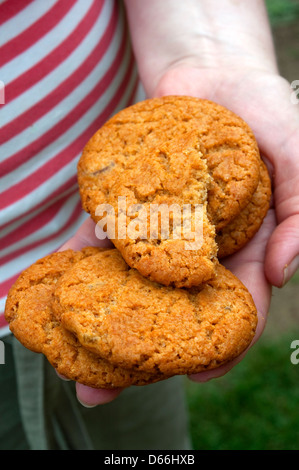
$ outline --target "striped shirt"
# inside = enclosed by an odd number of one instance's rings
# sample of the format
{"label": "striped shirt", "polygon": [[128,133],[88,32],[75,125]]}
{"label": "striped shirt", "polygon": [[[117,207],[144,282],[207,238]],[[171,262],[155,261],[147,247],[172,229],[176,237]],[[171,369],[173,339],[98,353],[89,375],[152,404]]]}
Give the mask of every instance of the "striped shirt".
{"label": "striped shirt", "polygon": [[136,99],[138,80],[122,4],[117,0],[0,0],[0,85],[0,126],[0,274],[0,336],[9,332],[3,313],[8,290],[22,270],[38,259],[56,250],[75,232],[87,215],[82,211],[77,185],[76,168],[78,159],[86,142],[110,116]]}

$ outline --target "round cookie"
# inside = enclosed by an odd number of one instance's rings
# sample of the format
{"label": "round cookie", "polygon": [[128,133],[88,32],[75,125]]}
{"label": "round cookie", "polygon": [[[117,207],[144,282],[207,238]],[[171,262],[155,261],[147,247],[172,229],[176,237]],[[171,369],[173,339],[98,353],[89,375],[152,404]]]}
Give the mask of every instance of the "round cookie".
{"label": "round cookie", "polygon": [[110,388],[126,387],[132,385],[144,385],[168,378],[156,371],[152,374],[141,373],[137,371],[124,370],[110,363],[82,347],[74,335],[63,328],[53,315],[51,304],[56,283],[60,276],[68,269],[81,259],[100,252],[101,249],[89,247],[79,252],[69,250],[52,254],[38,261],[23,272],[12,287],[9,292],[6,304],[5,315],[13,334],[25,347],[35,352],[44,354],[57,372],[70,379],[95,388]]}
{"label": "round cookie", "polygon": [[271,193],[271,182],[267,168],[263,161],[261,159],[260,168],[260,178],[258,186],[250,202],[241,212],[237,217],[221,230],[217,233],[216,240],[218,247],[218,258],[220,259],[233,254],[246,245],[248,241],[252,239],[259,229],[262,224],[263,220],[267,213],[270,205]]}
{"label": "round cookie", "polygon": [[[182,145],[182,139],[195,132],[202,145],[196,161],[201,161],[202,168],[198,175],[197,183],[202,177],[205,184],[206,196],[199,189],[197,204],[202,204],[205,197],[207,201],[206,209],[211,225],[219,231],[239,214],[248,204],[257,187],[259,176],[260,155],[254,135],[247,124],[239,117],[227,109],[211,101],[185,96],[168,96],[143,101],[121,111],[109,120],[90,140],[85,147],[78,165],[78,181],[83,208],[90,214],[97,224],[104,215],[97,210],[103,204],[112,204],[114,211],[117,197],[128,196],[142,204],[150,204],[153,196],[167,195],[172,198],[180,183],[186,187],[190,179],[197,179],[192,163],[187,164]],[[148,240],[115,238],[111,237],[115,245],[121,252],[129,265],[136,268],[151,279],[167,285],[173,283],[171,272],[162,279],[161,272],[167,270],[167,256],[174,267],[179,255],[183,258],[182,250],[174,250],[175,256],[163,246],[157,245],[149,250]],[[207,279],[206,272],[196,276],[192,282],[178,268],[177,287],[189,287]],[[181,175],[169,165],[171,153],[177,142],[177,168],[181,167]],[[182,206],[191,202],[185,193],[180,199],[177,192],[177,198]],[[207,239],[210,262],[214,260],[213,248]],[[203,165],[205,160],[209,177],[208,181]],[[195,147],[191,145],[190,154],[194,154]],[[166,186],[167,178],[171,192]],[[151,260],[152,250],[156,253]]]}
{"label": "round cookie", "polygon": [[156,371],[166,375],[189,374],[217,367],[237,356],[248,347],[254,335],[257,322],[257,312],[251,296],[245,287],[234,275],[219,264],[215,278],[200,286],[189,289],[182,289],[167,287],[144,278],[138,271],[129,267],[115,248],[81,261],[62,276],[56,286],[53,307],[55,315],[66,329],[74,333],[83,346],[120,367],[142,371],[149,373]]}

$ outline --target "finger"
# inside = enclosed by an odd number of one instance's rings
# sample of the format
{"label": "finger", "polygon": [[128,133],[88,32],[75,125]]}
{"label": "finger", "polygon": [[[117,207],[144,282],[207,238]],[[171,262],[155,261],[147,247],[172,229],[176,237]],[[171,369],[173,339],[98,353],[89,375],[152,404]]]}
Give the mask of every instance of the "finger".
{"label": "finger", "polygon": [[[269,237],[274,230],[276,224],[274,211],[272,208],[268,213],[260,229],[253,239],[241,250],[234,255],[223,260],[224,266],[232,272],[246,287],[252,296],[258,312],[260,322],[268,317],[267,316],[271,300],[271,286],[265,275],[264,263],[267,244]],[[262,331],[259,327],[258,332]]]}
{"label": "finger", "polygon": [[197,374],[192,374],[187,377],[194,382],[199,382],[201,383],[206,382],[212,379],[222,377],[232,369],[239,363],[243,360],[246,355],[251,348],[257,341],[261,335],[265,327],[267,315],[263,316],[259,311],[258,314],[258,322],[256,332],[254,337],[251,343],[245,351],[238,356],[232,360],[223,365],[211,370],[201,372]]}
{"label": "finger", "polygon": [[89,387],[79,383],[76,383],[76,392],[78,401],[85,407],[96,407],[94,406],[105,404],[110,402],[117,398],[123,389],[119,388],[115,389],[97,389]]}
{"label": "finger", "polygon": [[[290,280],[297,270],[299,266],[299,162],[298,157],[299,135],[299,106],[295,109],[294,105],[290,105],[295,112],[292,121],[287,123],[281,123],[281,135],[285,137],[280,142],[275,139],[274,144],[277,148],[274,163],[274,178],[275,188],[274,195],[277,221],[278,225],[271,237],[268,244],[265,261],[265,271],[269,282],[278,287],[281,287]],[[295,121],[298,128],[294,131],[292,127]]]}

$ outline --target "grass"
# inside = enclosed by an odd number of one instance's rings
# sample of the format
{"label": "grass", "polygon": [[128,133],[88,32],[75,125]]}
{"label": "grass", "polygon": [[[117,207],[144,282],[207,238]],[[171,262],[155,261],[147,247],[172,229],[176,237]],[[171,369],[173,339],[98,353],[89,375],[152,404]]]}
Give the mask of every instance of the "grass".
{"label": "grass", "polygon": [[266,0],[266,3],[271,24],[275,26],[278,24],[291,22],[295,21],[299,19],[299,4],[298,0]]}
{"label": "grass", "polygon": [[189,381],[186,385],[188,402],[190,413],[190,424],[194,450],[298,450],[299,446],[299,366],[291,363],[290,356],[293,351],[289,346],[294,339],[299,339],[299,326],[297,331],[291,331],[278,339],[264,341],[260,340],[250,351],[244,360],[225,376],[203,384],[195,384]]}

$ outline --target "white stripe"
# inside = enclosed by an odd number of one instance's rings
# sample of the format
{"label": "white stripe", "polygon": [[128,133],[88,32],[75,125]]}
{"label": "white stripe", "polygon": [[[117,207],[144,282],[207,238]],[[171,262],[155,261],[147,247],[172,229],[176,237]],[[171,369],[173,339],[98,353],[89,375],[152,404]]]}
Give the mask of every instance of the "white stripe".
{"label": "white stripe", "polygon": [[[53,176],[24,197],[1,211],[1,224],[3,225],[11,220],[11,216],[13,213],[14,218],[22,216],[23,213],[26,212],[36,204],[36,201],[41,201],[49,196],[54,190],[58,188],[73,175],[75,175],[77,170],[76,168],[78,159],[80,155],[76,155],[78,156]],[[105,108],[106,104],[110,102],[114,95],[116,90],[121,83],[127,70],[130,58],[130,48],[128,46],[120,68],[116,76],[106,91],[94,105],[92,108],[90,108],[72,128],[68,133],[72,136],[78,136],[86,130],[89,126],[99,115],[99,111]]]}
{"label": "white stripe", "polygon": [[20,228],[24,224],[30,224],[31,219],[35,218],[37,216],[42,212],[48,209],[51,205],[55,203],[60,199],[65,197],[77,188],[77,183],[75,183],[70,187],[52,199],[48,200],[44,205],[33,211],[28,214],[24,215],[24,217],[20,217],[4,227],[0,232],[0,242],[1,244],[1,239],[12,233]]}
{"label": "white stripe", "polygon": [[1,26],[1,45],[3,45],[7,42],[11,40],[17,35],[21,34],[23,32],[34,23],[40,19],[40,17],[47,13],[47,11],[51,9],[57,2],[57,0],[50,0],[44,1],[36,0],[17,14],[7,21]]}
{"label": "white stripe", "polygon": [[[4,126],[35,105],[61,84],[67,78],[73,74],[91,52],[96,45],[111,16],[111,2],[105,4],[102,12],[94,26],[76,49],[56,68],[24,93],[11,102],[7,102],[3,108],[1,119],[2,126]],[[14,71],[17,77],[28,69],[28,63],[30,67],[37,62],[34,57],[39,56],[39,60],[45,56],[44,51],[45,45],[41,44],[42,40],[32,47],[24,52],[24,64],[22,64],[22,59],[17,56],[15,64],[10,63],[1,70],[1,80],[6,84],[10,81]],[[49,52],[54,49],[53,44],[57,35],[57,45],[65,39],[65,29],[69,33],[69,29],[59,23],[55,29],[49,32],[48,36],[43,40],[47,41]],[[79,9],[75,18],[77,21],[74,27],[82,17],[82,13]]]}

